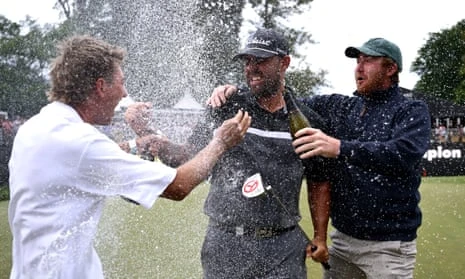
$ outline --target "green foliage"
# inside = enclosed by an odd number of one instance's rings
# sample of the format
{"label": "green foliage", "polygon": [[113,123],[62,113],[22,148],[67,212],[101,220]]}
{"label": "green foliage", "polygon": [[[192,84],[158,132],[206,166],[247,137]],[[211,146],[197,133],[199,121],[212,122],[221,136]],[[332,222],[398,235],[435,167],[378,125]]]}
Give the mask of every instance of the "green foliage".
{"label": "green foliage", "polygon": [[28,28],[29,32],[24,35],[21,34],[21,25],[10,21],[6,18],[0,15],[0,77],[0,110],[6,111],[10,114],[30,115],[36,113],[40,107],[46,100],[44,93],[46,86],[46,81],[42,73],[45,64],[43,51],[35,47],[41,36],[40,30],[35,26],[33,21],[27,20],[24,24],[24,28]]}
{"label": "green foliage", "polygon": [[301,61],[299,66],[289,70],[287,79],[290,81],[290,85],[295,88],[298,94],[307,95],[314,95],[317,87],[323,87],[328,85],[325,79],[326,71],[313,72],[305,61],[306,55],[297,49],[307,44],[313,44],[314,42],[310,33],[305,31],[303,28],[297,29],[288,23],[293,16],[299,15],[309,11],[313,0],[290,0],[286,1],[268,0],[249,0],[249,2],[260,17],[260,22],[250,22],[258,27],[272,28],[285,35],[290,43],[292,58]]}
{"label": "green foliage", "polygon": [[[227,83],[238,84],[242,79],[242,68],[240,63],[232,63],[232,58],[240,47],[239,36],[240,29],[243,19],[241,13],[245,3],[244,0],[229,1],[211,0],[198,1],[194,20],[197,27],[204,36],[204,42],[201,46],[200,52],[203,59],[203,66],[212,74],[208,75],[210,84],[217,86]],[[202,101],[211,94],[209,91],[207,96],[204,95]]]}
{"label": "green foliage", "polygon": [[54,41],[64,35],[63,29],[56,29],[51,26],[47,26],[42,27],[38,25],[34,21],[27,18],[19,24],[10,21],[6,18],[0,15],[0,110],[6,111],[11,115],[21,115],[27,117],[37,113],[41,107],[47,103],[46,92],[48,86],[46,74],[46,70],[49,64],[49,60],[53,55],[54,47]]}
{"label": "green foliage", "polygon": [[311,34],[302,29],[298,30],[293,27],[290,27],[288,23],[290,18],[297,15],[310,11],[310,3],[314,0],[290,0],[286,1],[266,0],[265,1],[259,0],[249,0],[250,3],[259,16],[260,18],[260,22],[250,22],[256,26],[260,26],[274,29],[286,35],[290,43],[292,56],[299,58],[304,58],[305,54],[299,53],[296,49],[297,47],[305,44],[314,43],[312,39]]}
{"label": "green foliage", "polygon": [[295,91],[296,96],[302,97],[307,96],[311,96],[317,93],[313,90],[317,87],[326,85],[326,82],[324,78],[326,72],[321,70],[318,74],[313,72],[308,68],[303,70],[293,71],[288,72],[286,80],[286,83],[290,85]]}
{"label": "green foliage", "polygon": [[[156,108],[173,106],[187,90],[195,98],[203,103],[213,87],[211,83],[225,80],[225,71],[219,72],[215,58],[225,55],[223,50],[228,48],[230,41],[223,41],[228,35],[225,29],[221,29],[221,21],[236,20],[235,12],[237,5],[214,7],[201,6],[212,12],[207,16],[197,13],[196,5],[201,5],[196,1],[185,0],[177,1],[162,1],[142,0],[138,1],[122,0],[90,0],[88,1],[75,1],[73,11],[70,18],[73,22],[78,33],[84,33],[99,37],[111,43],[119,45],[126,49],[128,54],[123,68],[126,76],[126,85],[129,95],[137,101],[151,101]],[[214,12],[221,11],[227,8],[231,9],[224,12],[229,17],[213,18]],[[216,38],[216,44],[210,44],[207,38]]]}
{"label": "green foliage", "polygon": [[465,104],[465,19],[449,29],[445,29],[435,33],[430,33],[430,37],[422,48],[418,52],[418,56],[412,64],[411,69],[419,75],[420,79],[415,86],[415,90],[420,91],[433,96],[453,101],[459,104]]}

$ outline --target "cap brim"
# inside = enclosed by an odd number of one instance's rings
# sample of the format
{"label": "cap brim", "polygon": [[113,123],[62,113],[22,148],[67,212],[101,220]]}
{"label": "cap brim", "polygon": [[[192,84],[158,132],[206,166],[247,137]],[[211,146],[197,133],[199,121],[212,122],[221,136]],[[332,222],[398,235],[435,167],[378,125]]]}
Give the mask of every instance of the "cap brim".
{"label": "cap brim", "polygon": [[368,56],[385,56],[384,54],[374,51],[368,48],[360,47],[347,47],[345,51],[345,55],[350,58],[358,58],[361,52],[362,53]]}
{"label": "cap brim", "polygon": [[269,52],[270,51],[265,51],[261,49],[245,49],[233,57],[233,61],[234,60],[240,59],[247,55],[262,58],[266,58],[271,57],[277,55],[277,53]]}

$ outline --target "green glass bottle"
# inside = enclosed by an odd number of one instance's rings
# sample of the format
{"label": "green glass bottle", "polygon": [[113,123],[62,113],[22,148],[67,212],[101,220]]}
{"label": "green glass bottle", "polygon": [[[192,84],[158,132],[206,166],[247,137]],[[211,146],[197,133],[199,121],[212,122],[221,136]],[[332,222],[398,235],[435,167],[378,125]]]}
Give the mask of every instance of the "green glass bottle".
{"label": "green glass bottle", "polygon": [[301,129],[309,127],[309,128],[312,127],[309,121],[305,115],[302,112],[297,105],[294,97],[291,92],[286,92],[284,95],[284,99],[286,106],[287,111],[288,113],[290,133],[295,140],[295,133]]}

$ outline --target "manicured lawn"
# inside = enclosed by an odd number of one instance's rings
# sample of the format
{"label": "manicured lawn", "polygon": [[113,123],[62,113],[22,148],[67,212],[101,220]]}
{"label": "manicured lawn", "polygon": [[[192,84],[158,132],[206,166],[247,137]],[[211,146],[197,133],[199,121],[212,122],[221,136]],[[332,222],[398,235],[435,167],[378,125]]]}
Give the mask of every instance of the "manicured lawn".
{"label": "manicured lawn", "polygon": [[8,276],[10,272],[11,262],[11,234],[9,228],[7,211],[8,209],[8,201],[1,201],[0,204],[0,279],[6,278],[10,278]]}
{"label": "manicured lawn", "polygon": [[[207,220],[202,211],[203,201],[208,190],[208,185],[200,185],[188,198],[181,202],[174,202],[160,199],[151,210],[146,210],[118,199],[111,200],[106,207],[96,242],[96,246],[101,256],[107,278],[201,278],[200,251]],[[424,213],[423,224],[419,231],[417,242],[418,254],[415,278],[463,278],[465,260],[463,258],[465,250],[465,177],[429,177],[424,179],[421,189],[422,198],[421,207]],[[7,202],[0,202],[0,279],[7,278],[11,265],[11,239],[7,218]],[[307,207],[303,191],[301,211],[303,216],[302,225],[311,236],[308,206]],[[308,260],[309,278],[321,278],[320,265]]]}

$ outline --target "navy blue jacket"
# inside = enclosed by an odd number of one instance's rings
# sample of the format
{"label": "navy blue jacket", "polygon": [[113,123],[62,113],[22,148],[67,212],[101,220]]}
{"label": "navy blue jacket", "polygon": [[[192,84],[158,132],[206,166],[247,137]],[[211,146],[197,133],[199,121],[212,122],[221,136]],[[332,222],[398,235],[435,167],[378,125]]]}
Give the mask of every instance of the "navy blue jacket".
{"label": "navy blue jacket", "polygon": [[388,241],[393,240],[410,241],[416,238],[416,232],[421,223],[421,212],[419,207],[420,195],[418,190],[421,180],[419,165],[424,154],[429,147],[431,121],[427,106],[424,102],[408,99],[399,92],[398,86],[393,86],[389,90],[377,92],[370,98],[359,95],[355,91],[355,96],[351,97],[337,94],[317,96],[304,100],[307,105],[321,115],[327,122],[330,135],[341,140],[340,154],[337,159],[334,174],[331,179],[331,215],[332,225],[341,232],[356,238],[365,240]]}

